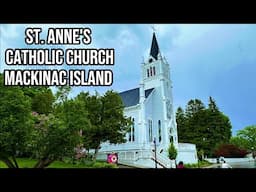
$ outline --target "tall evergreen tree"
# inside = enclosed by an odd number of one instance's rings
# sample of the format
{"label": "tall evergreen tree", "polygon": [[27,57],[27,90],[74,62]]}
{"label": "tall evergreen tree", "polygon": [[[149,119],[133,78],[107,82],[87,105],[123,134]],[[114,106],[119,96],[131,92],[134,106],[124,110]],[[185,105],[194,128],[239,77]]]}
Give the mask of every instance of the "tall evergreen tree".
{"label": "tall evergreen tree", "polygon": [[212,155],[215,147],[222,143],[228,143],[231,137],[231,129],[232,127],[229,118],[220,111],[219,110],[216,103],[212,97],[209,97],[209,102],[207,112],[207,120],[208,118],[207,127],[207,131],[208,137],[207,135],[208,140],[209,148],[206,150],[208,155]]}
{"label": "tall evergreen tree", "polygon": [[200,111],[204,110],[205,108],[205,107],[202,101],[198,99],[193,99],[195,100],[190,100],[187,105],[186,108],[186,112],[185,110],[186,116],[187,117],[189,118],[192,117],[197,113]]}
{"label": "tall evergreen tree", "polygon": [[210,96],[209,99],[208,109],[212,112],[219,112],[219,110],[214,99]]}
{"label": "tall evergreen tree", "polygon": [[186,124],[188,132],[189,133],[184,133],[188,136],[185,137],[187,138],[189,142],[195,143],[197,146],[201,148],[202,139],[203,139],[202,135],[201,133],[203,132],[205,124],[205,120],[204,115],[205,107],[202,101],[198,99],[194,99],[189,101],[186,107],[186,110],[185,115],[187,119]]}
{"label": "tall evergreen tree", "polygon": [[220,111],[216,103],[212,97],[209,97],[208,109],[204,105],[199,99],[190,100],[187,105],[185,112],[185,117],[182,112],[182,108],[178,108],[176,113],[177,119],[177,123],[178,131],[180,142],[187,142],[196,144],[197,150],[203,150],[205,155],[211,156],[215,148],[218,144],[228,142],[231,136],[231,129],[232,127],[229,118]]}
{"label": "tall evergreen tree", "polygon": [[176,116],[177,128],[178,134],[178,138],[179,142],[186,142],[187,140],[186,134],[182,134],[188,132],[186,128],[187,128],[186,123],[186,119],[184,111],[181,107],[178,107],[177,109]]}

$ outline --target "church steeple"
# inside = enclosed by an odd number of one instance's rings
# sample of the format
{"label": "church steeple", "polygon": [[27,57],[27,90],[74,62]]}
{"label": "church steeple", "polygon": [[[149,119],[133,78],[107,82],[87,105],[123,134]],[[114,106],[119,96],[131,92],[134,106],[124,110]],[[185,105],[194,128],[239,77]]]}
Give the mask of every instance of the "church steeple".
{"label": "church steeple", "polygon": [[159,52],[159,48],[156,37],[155,32],[153,34],[152,42],[151,46],[150,55],[151,56],[155,59],[157,60],[157,59]]}

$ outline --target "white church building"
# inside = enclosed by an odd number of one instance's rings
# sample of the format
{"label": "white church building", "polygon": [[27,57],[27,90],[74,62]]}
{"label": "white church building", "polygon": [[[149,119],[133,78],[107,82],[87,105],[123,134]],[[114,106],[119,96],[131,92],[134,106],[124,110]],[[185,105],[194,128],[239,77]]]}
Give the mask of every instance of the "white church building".
{"label": "white church building", "polygon": [[172,88],[172,82],[170,78],[170,67],[166,59],[161,55],[155,33],[154,32],[149,56],[147,60],[141,64],[141,77],[139,87],[119,93],[125,106],[124,113],[126,117],[131,117],[133,123],[132,127],[126,136],[127,142],[122,144],[112,144],[106,143],[102,144],[98,156],[99,159],[107,159],[107,154],[114,152],[118,154],[118,162],[124,164],[131,165],[136,167],[153,168],[168,168],[175,167],[175,163],[168,158],[168,147],[172,141],[178,152],[176,162],[182,161],[185,163],[197,163],[198,159],[197,158],[196,147],[194,144],[182,143],[178,143],[178,135],[175,114],[173,105]]}

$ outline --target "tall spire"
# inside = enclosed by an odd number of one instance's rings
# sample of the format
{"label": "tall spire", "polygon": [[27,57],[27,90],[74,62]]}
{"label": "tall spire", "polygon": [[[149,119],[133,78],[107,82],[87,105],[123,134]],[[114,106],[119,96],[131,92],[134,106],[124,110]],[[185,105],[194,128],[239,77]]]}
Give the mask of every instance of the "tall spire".
{"label": "tall spire", "polygon": [[156,38],[155,33],[154,31],[153,35],[151,48],[150,53],[151,56],[157,60],[157,57],[159,53],[159,48]]}

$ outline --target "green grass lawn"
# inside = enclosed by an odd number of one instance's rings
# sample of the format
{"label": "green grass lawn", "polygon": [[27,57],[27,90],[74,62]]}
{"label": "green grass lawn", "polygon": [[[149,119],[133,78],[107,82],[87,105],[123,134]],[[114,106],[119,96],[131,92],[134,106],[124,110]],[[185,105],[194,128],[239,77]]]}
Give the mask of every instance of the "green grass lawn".
{"label": "green grass lawn", "polygon": [[209,162],[204,160],[205,161],[199,161],[198,163],[194,164],[185,164],[184,166],[187,168],[201,168],[206,167],[212,164],[212,163]]}
{"label": "green grass lawn", "polygon": [[[56,161],[52,163],[48,168],[115,168],[118,166],[111,164],[109,164],[105,162],[97,161],[85,161],[78,163],[74,164],[66,162],[58,161]],[[20,168],[33,168],[37,161],[33,159],[25,158],[17,158],[17,161]],[[0,168],[8,168],[1,160],[0,162]]]}

